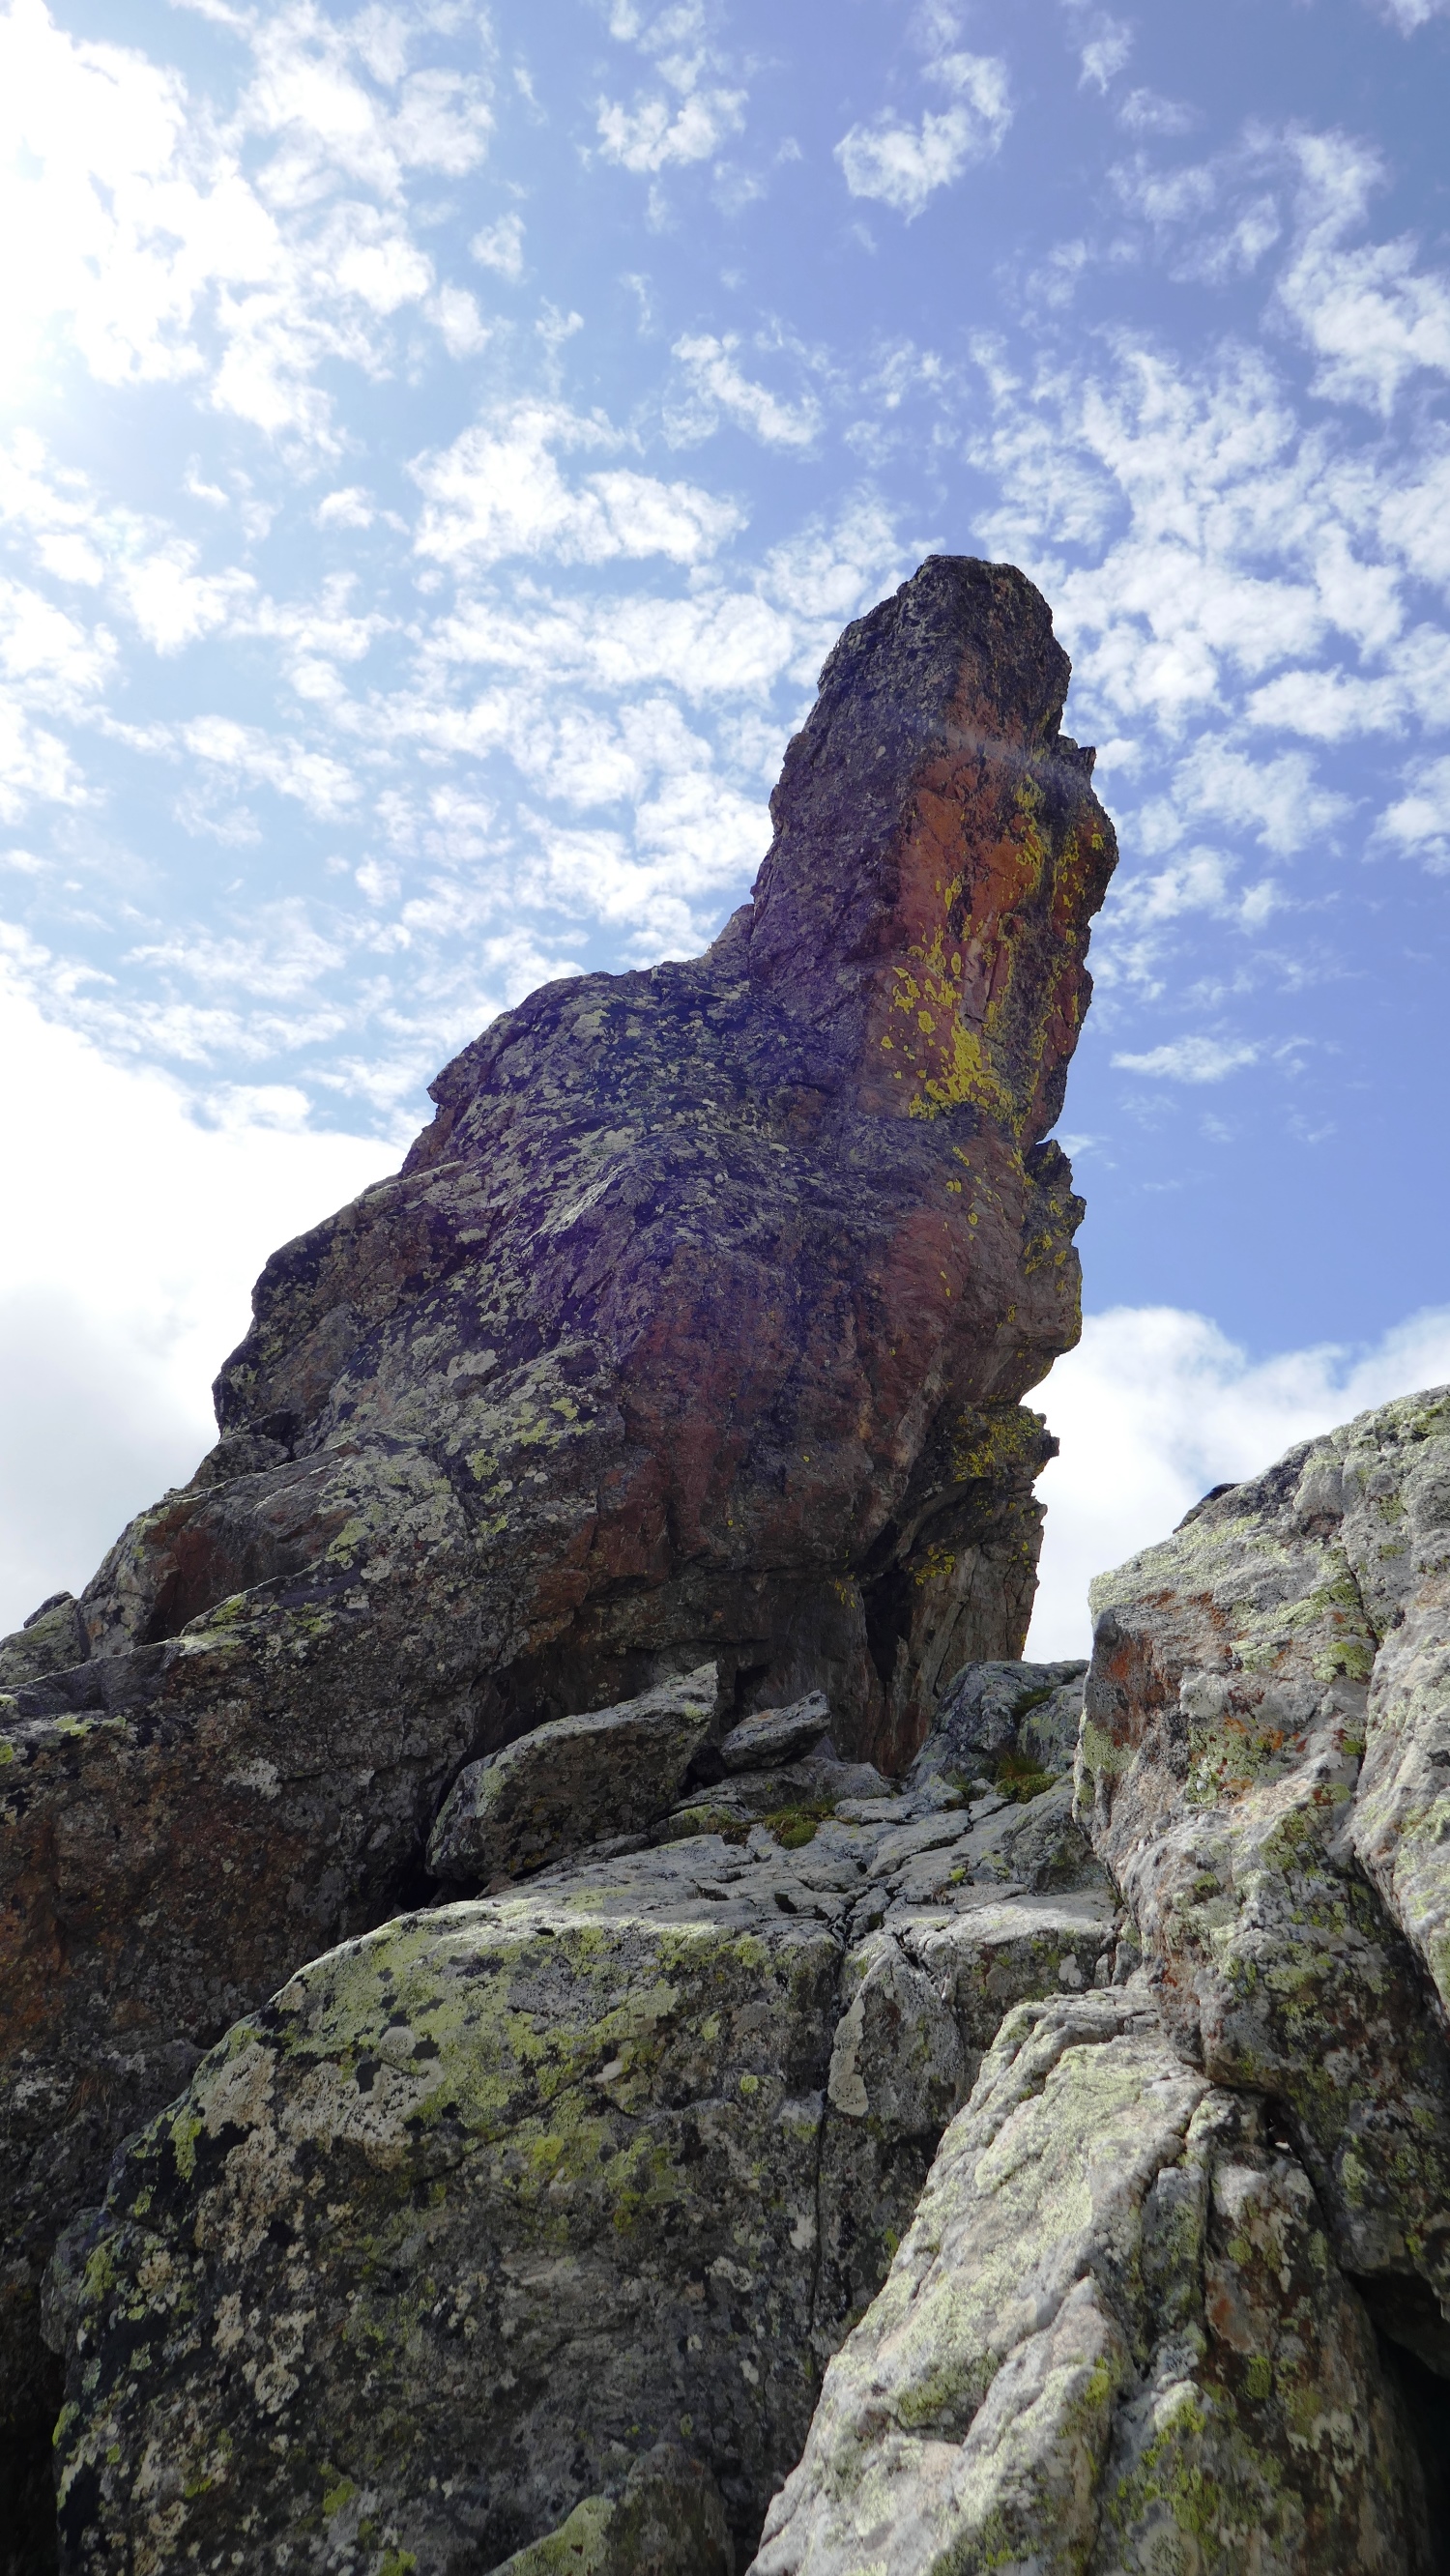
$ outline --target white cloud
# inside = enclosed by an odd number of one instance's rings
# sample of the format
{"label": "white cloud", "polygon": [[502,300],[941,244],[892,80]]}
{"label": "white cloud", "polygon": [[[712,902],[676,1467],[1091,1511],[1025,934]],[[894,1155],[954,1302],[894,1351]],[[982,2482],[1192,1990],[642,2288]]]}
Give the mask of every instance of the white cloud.
{"label": "white cloud", "polygon": [[1027,1652],[1045,1659],[1089,1652],[1088,1582],[1140,1549],[1166,1538],[1185,1511],[1212,1486],[1260,1473],[1296,1441],[1322,1434],[1371,1405],[1450,1379],[1450,1309],[1429,1310],[1395,1327],[1368,1351],[1327,1344],[1253,1361],[1205,1316],[1170,1307],[1120,1308],[1086,1320],[1081,1345],[1058,1362],[1035,1398],[1063,1446],[1039,1482],[1047,1517],[1040,1586]]}
{"label": "white cloud", "polygon": [[1375,845],[1417,858],[1435,874],[1450,873],[1450,758],[1417,764],[1407,781],[1406,792],[1386,809],[1375,829]]}
{"label": "white cloud", "polygon": [[1450,720],[1450,638],[1441,628],[1426,624],[1410,631],[1381,657],[1383,668],[1377,673],[1352,673],[1337,667],[1287,672],[1249,695],[1244,711],[1249,723],[1295,732],[1327,743],[1375,733],[1401,733],[1412,719],[1439,730]]}
{"label": "white cloud", "polygon": [[359,611],[353,605],[356,577],[341,569],[323,578],[314,596],[281,603],[264,597],[235,618],[236,632],[276,640],[282,647],[287,675],[296,691],[341,719],[348,712],[339,698],[334,663],[354,664],[364,659],[373,645],[395,622],[377,610]]}
{"label": "white cloud", "polygon": [[351,486],[338,489],[326,496],[316,509],[314,516],[319,527],[336,527],[344,529],[366,529],[372,525],[377,515],[376,507],[370,494],[360,487]]}
{"label": "white cloud", "polygon": [[36,801],[74,807],[88,802],[91,792],[67,749],[49,729],[36,723],[26,710],[0,696],[0,822],[15,823]]}
{"label": "white cloud", "polygon": [[307,993],[326,974],[342,963],[346,952],[337,939],[317,931],[301,898],[291,897],[257,908],[247,936],[221,935],[193,925],[173,940],[135,947],[126,962],[177,969],[205,991],[236,987],[253,997],[289,1001]]}
{"label": "white cloud", "polygon": [[1189,1035],[1142,1052],[1122,1052],[1112,1055],[1113,1066],[1126,1070],[1192,1085],[1215,1083],[1259,1060],[1263,1052],[1262,1042]]}
{"label": "white cloud", "polygon": [[804,624],[803,655],[814,662],[808,677],[843,625],[907,577],[928,548],[903,542],[892,517],[879,499],[866,494],[848,503],[829,524],[818,518],[772,549],[765,560],[763,588]]}
{"label": "white cloud", "polygon": [[[65,331],[93,376],[104,382],[190,382],[204,401],[270,434],[333,444],[332,399],[314,380],[324,363],[341,359],[375,376],[391,365],[390,317],[431,297],[434,270],[410,231],[403,186],[411,171],[461,176],[482,158],[491,114],[479,77],[426,65],[385,80],[389,98],[360,76],[365,53],[380,61],[368,11],[348,30],[304,3],[235,22],[256,57],[256,75],[229,126],[189,92],[181,76],[122,46],[74,41],[38,0],[13,0],[0,17],[0,227],[27,250],[0,278],[0,347],[18,384],[56,328]],[[463,326],[455,291],[444,290],[432,311],[455,346]]]}
{"label": "white cloud", "polygon": [[1297,244],[1279,284],[1279,301],[1320,359],[1315,389],[1333,399],[1360,401],[1387,413],[1401,389],[1419,372],[1450,374],[1450,278],[1419,267],[1416,245],[1407,236],[1385,243],[1350,247],[1345,238],[1363,226],[1372,194],[1385,175],[1376,157],[1341,134],[1299,135],[1292,143],[1301,179]]}
{"label": "white cloud", "polygon": [[490,331],[483,321],[476,299],[469,290],[446,284],[438,289],[428,308],[452,357],[460,358],[476,354],[488,343]]}
{"label": "white cloud", "polygon": [[305,748],[294,739],[218,715],[189,719],[163,740],[163,748],[179,743],[195,758],[234,781],[264,785],[296,801],[320,819],[333,819],[345,812],[358,796],[357,784],[347,769],[330,755]]}
{"label": "white cloud", "polygon": [[1318,783],[1309,757],[1300,750],[1254,759],[1220,737],[1206,736],[1174,767],[1166,795],[1139,808],[1134,833],[1139,845],[1151,853],[1175,847],[1193,820],[1207,817],[1254,836],[1275,855],[1286,856],[1331,837],[1351,810],[1349,798]]}
{"label": "white cloud", "polygon": [[[1410,621],[1409,576],[1450,577],[1437,506],[1450,486],[1441,442],[1380,474],[1330,426],[1301,424],[1284,378],[1259,355],[1231,349],[1204,366],[1122,338],[1110,373],[1091,365],[1022,380],[992,346],[979,349],[994,425],[972,439],[968,453],[994,477],[1000,499],[977,525],[987,549],[1022,563],[1052,596],[1057,629],[1075,659],[1077,723],[1132,739],[1141,758],[1156,733],[1166,747],[1211,716],[1331,742],[1414,724],[1444,726],[1450,706],[1450,647],[1442,625]],[[1256,761],[1210,737],[1195,747],[1196,786],[1183,770],[1184,809],[1223,816],[1282,850],[1332,827],[1344,808],[1306,772]]]}
{"label": "white cloud", "polygon": [[1079,55],[1082,86],[1092,85],[1102,93],[1126,65],[1133,50],[1134,30],[1128,22],[1114,18],[1105,11],[1084,9],[1081,0],[1068,0],[1070,14],[1076,22],[1075,44]]}
{"label": "white cloud", "polygon": [[[492,119],[487,87],[480,77],[437,66],[404,71],[410,29],[397,17],[391,42],[379,44],[377,30],[383,12],[366,12],[350,26],[331,21],[304,0],[295,0],[250,26],[257,71],[241,106],[240,120],[251,133],[276,140],[278,148],[268,166],[268,193],[276,202],[303,202],[337,173],[390,198],[399,197],[406,171],[417,169],[459,178],[477,167],[485,155]],[[371,83],[357,76],[364,64]]]}
{"label": "white cloud", "polygon": [[809,394],[792,404],[746,375],[737,362],[738,337],[699,335],[682,338],[671,351],[685,378],[687,392],[667,409],[665,425],[673,444],[689,444],[713,434],[723,414],[765,445],[787,450],[803,450],[815,444],[821,425],[820,404]]}
{"label": "white cloud", "polygon": [[1388,18],[1406,37],[1416,32],[1435,16],[1444,13],[1450,5],[1450,0],[1367,0],[1377,15]]}
{"label": "white cloud", "polygon": [[[0,1336],[7,1358],[0,1380],[0,1632],[11,1627],[54,1589],[79,1589],[129,1515],[190,1474],[213,1437],[209,1380],[247,1325],[249,1287],[269,1251],[394,1166],[394,1149],[343,1133],[289,1132],[286,1106],[269,1086],[249,1110],[234,1096],[219,1128],[202,1126],[179,1088],[159,1075],[110,1065],[84,1037],[44,1017],[24,989],[0,965],[0,1083],[9,1106],[0,1139],[0,1182],[8,1207],[45,1208],[44,1224],[8,1226],[0,1237]],[[54,1188],[56,1133],[86,1137],[85,1190]]]}
{"label": "white cloud", "polygon": [[[1143,153],[1110,174],[1115,193],[1126,211],[1152,228],[1158,254],[1167,258],[1170,275],[1178,282],[1193,280],[1219,285],[1252,272],[1285,231],[1287,218],[1273,184],[1293,175],[1279,138],[1254,132],[1246,143],[1205,163],[1164,169]],[[1132,130],[1155,130],[1152,116],[1138,119],[1125,110],[1119,117]]]}
{"label": "white cloud", "polygon": [[666,483],[623,467],[597,471],[571,486],[562,473],[554,450],[617,449],[622,442],[605,421],[579,416],[558,405],[526,401],[468,429],[445,450],[418,458],[410,468],[426,498],[415,541],[419,552],[442,562],[483,566],[520,553],[580,564],[660,554],[677,563],[703,563],[743,522],[738,507],[685,482]]}
{"label": "white cloud", "polygon": [[762,801],[745,798],[716,777],[707,758],[692,769],[678,769],[638,804],[633,844],[621,833],[602,828],[568,829],[539,817],[537,862],[523,874],[522,890],[528,901],[597,920],[627,934],[630,951],[644,962],[666,955],[686,957],[698,954],[719,915],[721,892],[749,881],[769,840],[769,818]]}
{"label": "white cloud", "polygon": [[1121,919],[1146,925],[1169,921],[1193,910],[1222,911],[1228,907],[1232,862],[1223,852],[1198,846],[1181,854],[1168,868],[1152,874],[1117,879],[1114,886],[1115,905]]}
{"label": "white cloud", "polygon": [[630,0],[616,0],[609,13],[611,34],[652,56],[664,88],[637,96],[632,108],[604,97],[598,101],[597,125],[603,157],[639,175],[656,175],[671,165],[689,165],[714,158],[724,141],[743,127],[746,91],[717,79],[724,66],[706,39],[705,11],[698,0],[676,0],[650,17]]}
{"label": "white cloud", "polygon": [[36,802],[75,807],[90,802],[93,794],[72,755],[45,719],[79,720],[95,713],[118,659],[115,640],[104,627],[88,627],[30,586],[0,574],[0,821],[13,824]]}
{"label": "white cloud", "polygon": [[209,576],[197,573],[198,550],[175,538],[139,560],[120,565],[117,584],[142,635],[160,653],[171,654],[228,624],[256,589],[253,577],[237,568]]}
{"label": "white cloud", "polygon": [[1422,264],[1417,243],[1407,234],[1385,242],[1361,241],[1373,200],[1390,175],[1373,149],[1339,130],[1276,129],[1250,122],[1237,145],[1203,163],[1165,170],[1144,156],[1111,175],[1121,203],[1150,226],[1175,278],[1221,283],[1257,267],[1274,244],[1287,236],[1287,253],[1273,292],[1276,313],[1318,360],[1313,390],[1332,401],[1362,404],[1386,414],[1417,374],[1450,374],[1450,274]]}
{"label": "white cloud", "polygon": [[1173,136],[1189,131],[1194,121],[1192,111],[1180,102],[1164,97],[1148,88],[1136,88],[1125,97],[1118,108],[1118,120],[1129,132]]}
{"label": "white cloud", "polygon": [[944,49],[928,60],[925,73],[949,91],[952,103],[943,110],[925,110],[915,125],[887,111],[870,123],[853,125],[834,149],[853,197],[884,203],[912,222],[938,188],[953,184],[971,164],[990,158],[1000,147],[1012,121],[1007,69],[1003,59]]}
{"label": "white cloud", "polygon": [[693,90],[677,102],[661,96],[646,98],[629,110],[618,102],[600,101],[597,126],[604,157],[637,174],[656,174],[670,164],[689,164],[714,157],[723,142],[743,125],[744,93],[717,88]]}
{"label": "white cloud", "polygon": [[1429,452],[1413,459],[1398,475],[1386,472],[1376,496],[1378,529],[1382,540],[1400,564],[1416,576],[1450,588],[1450,452],[1441,431]]}
{"label": "white cloud", "polygon": [[[602,602],[562,595],[527,600],[511,609],[496,601],[463,603],[430,637],[425,667],[478,663],[551,682],[554,686],[584,685],[615,695],[654,685],[670,686],[693,702],[762,695],[792,666],[798,646],[797,628],[781,610],[750,594],[718,592],[677,599],[624,595]],[[399,723],[417,726],[421,737],[465,751],[492,734],[488,702],[480,703],[481,737],[473,715],[419,700],[399,708]]]}
{"label": "white cloud", "polygon": [[473,258],[511,283],[517,283],[524,273],[523,247],[524,227],[521,219],[515,212],[499,218],[493,225],[481,229],[472,237],[469,247]]}
{"label": "white cloud", "polygon": [[578,708],[536,718],[528,739],[515,743],[515,758],[540,787],[557,798],[563,789],[581,808],[628,801],[633,807],[632,837],[613,829],[564,829],[540,816],[534,824],[540,855],[522,880],[527,900],[585,914],[630,933],[631,952],[642,957],[696,954],[711,934],[723,895],[749,881],[768,846],[771,823],[763,794],[744,794],[720,773],[709,741],[685,722],[673,701],[659,694],[624,706],[613,724]]}
{"label": "white cloud", "polygon": [[[1197,375],[1156,351],[1124,344],[1111,379],[1045,377],[1035,389],[999,379],[993,388],[999,425],[972,447],[977,461],[992,468],[1004,497],[982,526],[991,549],[1016,557],[1046,582],[1075,660],[1088,659],[1093,698],[1141,731],[1145,716],[1171,733],[1221,703],[1224,682],[1316,648],[1328,620],[1314,574],[1314,544],[1327,510],[1312,454],[1296,453],[1297,427],[1277,383],[1261,358],[1233,354],[1211,375]],[[1097,563],[1065,569],[1054,543],[1064,535],[1102,547]]]}
{"label": "white cloud", "polygon": [[94,702],[111,674],[117,658],[115,642],[104,628],[89,628],[28,585],[0,576],[0,676],[20,698],[74,716]]}
{"label": "white cloud", "polygon": [[[1196,844],[1177,852],[1165,867],[1152,871],[1118,871],[1094,943],[1094,974],[1106,1004],[1113,993],[1130,987],[1140,1000],[1160,1000],[1165,990],[1168,964],[1178,945],[1173,925],[1206,915],[1234,925],[1244,934],[1257,934],[1286,902],[1283,890],[1271,877],[1240,884],[1238,860],[1231,852]],[[1173,1068],[1156,1061],[1146,1069],[1163,1072],[1179,1066],[1179,1050],[1171,1049]],[[1146,832],[1133,835],[1147,843]]]}

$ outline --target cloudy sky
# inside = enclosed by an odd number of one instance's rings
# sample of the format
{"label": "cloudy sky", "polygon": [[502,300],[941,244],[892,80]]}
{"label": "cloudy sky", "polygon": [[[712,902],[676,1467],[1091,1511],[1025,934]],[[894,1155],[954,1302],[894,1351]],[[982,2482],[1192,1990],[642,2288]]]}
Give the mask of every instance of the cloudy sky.
{"label": "cloudy sky", "polygon": [[514,0],[269,6],[218,0],[10,0],[0,23],[0,956],[6,1225],[0,1231],[0,1626],[87,1573],[127,1513],[188,1472],[208,1438],[207,1388],[267,1249],[397,1161],[447,1054],[545,976],[693,952],[746,891],[767,839],[767,790],[834,634],[936,548],[1012,558],[1044,586],[1075,667],[1069,725],[1095,743],[1124,862],[1093,950],[1098,992],[1062,1125],[1085,1193],[1086,1340],[1041,1398],[1061,1435],[1038,1644],[1071,1650],[1087,1572],[1162,1531],[1197,1492],[1367,1401],[1450,1372],[1444,1124],[1450,828],[1450,210],[1443,145],[1450,25],[1443,0],[1157,0],[1119,15],[1088,0]]}

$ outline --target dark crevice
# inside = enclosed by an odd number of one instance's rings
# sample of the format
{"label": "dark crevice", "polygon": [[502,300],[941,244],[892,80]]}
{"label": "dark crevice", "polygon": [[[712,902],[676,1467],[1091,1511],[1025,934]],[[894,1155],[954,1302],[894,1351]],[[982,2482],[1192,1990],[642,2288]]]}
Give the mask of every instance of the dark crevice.
{"label": "dark crevice", "polygon": [[1366,2275],[1347,2273],[1367,2309],[1382,2341],[1411,2356],[1419,2369],[1440,2383],[1448,2449],[1450,2453],[1450,2327],[1432,2290],[1423,2278],[1415,2274],[1389,2273]]}
{"label": "dark crevice", "polygon": [[821,2109],[816,2131],[812,2188],[812,2203],[815,2231],[807,2309],[809,2347],[818,2380],[820,2373],[816,2342],[819,2320],[819,2299],[825,2230],[822,2191],[826,2129],[831,2112],[829,2078],[836,2034],[847,2009],[842,1992],[850,1945],[843,1939],[839,1946],[836,1989],[836,2012],[830,2035],[830,2049],[822,2082]]}
{"label": "dark crevice", "polygon": [[52,2434],[64,2397],[64,2365],[41,2346],[32,2354],[26,2408],[0,2427],[0,2576],[56,2576],[58,2546]]}
{"label": "dark crevice", "polygon": [[[1385,2372],[1400,2401],[1403,2422],[1417,2458],[1423,2482],[1430,2551],[1424,2562],[1426,2576],[1450,2576],[1450,2381],[1436,2373],[1401,2342],[1377,2327],[1380,2355]],[[1357,2284],[1363,2294],[1372,2285]],[[1375,2304],[1367,2299],[1373,2317]]]}

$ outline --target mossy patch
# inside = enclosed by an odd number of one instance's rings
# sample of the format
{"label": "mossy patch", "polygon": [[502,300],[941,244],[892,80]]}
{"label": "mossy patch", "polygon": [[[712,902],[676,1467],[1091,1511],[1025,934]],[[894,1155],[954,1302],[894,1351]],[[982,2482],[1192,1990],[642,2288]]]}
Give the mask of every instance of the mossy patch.
{"label": "mossy patch", "polygon": [[1010,1749],[997,1757],[995,1786],[1003,1796],[1017,1804],[1026,1804],[1048,1791],[1055,1785],[1052,1775],[1031,1762],[1029,1758]]}

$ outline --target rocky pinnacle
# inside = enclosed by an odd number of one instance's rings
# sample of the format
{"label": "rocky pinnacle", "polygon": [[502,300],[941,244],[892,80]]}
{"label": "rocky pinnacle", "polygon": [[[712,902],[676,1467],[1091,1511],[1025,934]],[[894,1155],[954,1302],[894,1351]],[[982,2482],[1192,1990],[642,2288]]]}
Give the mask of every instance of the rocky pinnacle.
{"label": "rocky pinnacle", "polygon": [[3,2033],[8,2261],[0,2358],[16,2419],[15,2513],[52,2397],[35,2338],[39,2279],[57,2226],[100,2195],[113,2146],[181,2088],[202,2050],[310,1956],[427,1898],[426,1838],[459,1769],[544,1723],[606,1707],[711,1661],[721,1675],[716,1729],[823,1689],[840,1754],[898,1772],[919,1745],[941,1687],[967,1659],[1021,1654],[1041,1524],[1031,1485],[1052,1444],[1021,1399],[1079,1332],[1078,1201],[1051,1131],[1087,998],[1087,932],[1116,858],[1112,827],[1090,788],[1092,758],[1058,731],[1069,671],[1041,594],[1014,568],[939,556],[840,638],[772,800],[774,836],[751,898],[700,960],[553,983],[495,1021],[433,1083],[437,1114],[396,1175],[271,1257],[256,1288],[253,1326],[216,1381],[220,1439],[193,1479],[129,1525],[86,1590],[0,1646],[4,1769]]}

